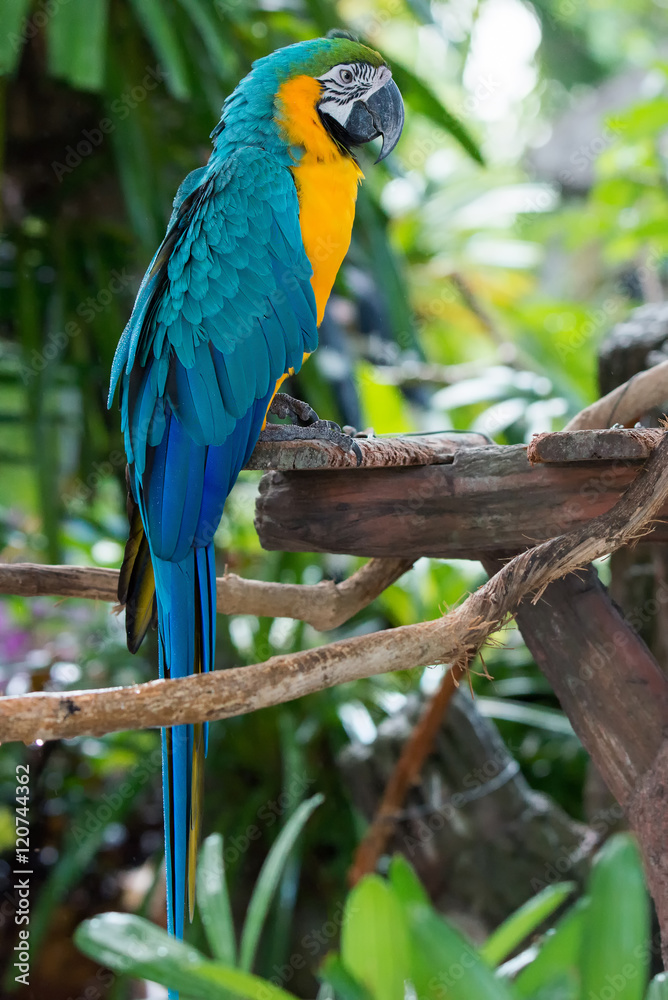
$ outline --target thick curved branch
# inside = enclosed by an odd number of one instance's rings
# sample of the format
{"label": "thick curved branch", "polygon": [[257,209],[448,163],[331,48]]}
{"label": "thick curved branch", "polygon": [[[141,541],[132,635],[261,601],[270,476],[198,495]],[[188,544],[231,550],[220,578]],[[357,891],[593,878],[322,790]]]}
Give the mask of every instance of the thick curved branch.
{"label": "thick curved branch", "polygon": [[[371,559],[347,579],[338,584],[328,580],[314,585],[284,584],[245,579],[234,574],[227,574],[217,579],[217,609],[220,613],[292,618],[305,621],[320,632],[336,628],[370,603],[412,566],[412,559]],[[117,600],[118,571],[95,567],[37,565],[39,564],[0,564],[0,593],[29,597],[48,595],[102,600],[113,602]]]}
{"label": "thick curved branch", "polygon": [[612,510],[575,530],[518,555],[467,600],[442,619],[346,640],[305,652],[275,657],[264,663],[175,680],[157,681],[131,687],[68,693],[41,693],[0,699],[0,741],[20,740],[28,742],[129,729],[179,724],[230,717],[291,700],[348,681],[400,669],[458,660],[479,646],[529,594],[538,597],[550,582],[636,539],[647,530],[668,494],[668,436],[664,436],[642,471]]}
{"label": "thick curved branch", "polygon": [[571,431],[610,427],[615,424],[632,425],[651,409],[665,403],[668,398],[668,360],[636,375],[578,413],[565,427],[563,431]]}

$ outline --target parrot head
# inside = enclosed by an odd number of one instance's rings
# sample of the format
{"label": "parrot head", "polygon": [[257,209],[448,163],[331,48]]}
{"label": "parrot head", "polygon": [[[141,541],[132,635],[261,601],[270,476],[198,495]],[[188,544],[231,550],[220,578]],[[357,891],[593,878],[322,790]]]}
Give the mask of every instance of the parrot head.
{"label": "parrot head", "polygon": [[343,32],[332,32],[328,36],[286,46],[256,61],[251,71],[226,101],[221,122],[212,135],[216,141],[225,128],[227,141],[242,123],[246,142],[249,138],[249,124],[262,145],[268,148],[275,139],[294,150],[301,145],[313,144],[315,125],[341,150],[350,153],[352,148],[382,137],[382,147],[377,162],[383,159],[395,148],[403,129],[404,111],[401,95],[388,66],[380,54]]}
{"label": "parrot head", "polygon": [[390,70],[378,53],[346,36],[336,35],[325,40],[331,44],[323,61],[324,71],[316,77],[322,88],[316,109],[325,127],[335,140],[345,147],[357,146],[382,136],[382,147],[376,163],[385,158],[395,147],[400,137],[404,121],[404,111],[401,95]]}

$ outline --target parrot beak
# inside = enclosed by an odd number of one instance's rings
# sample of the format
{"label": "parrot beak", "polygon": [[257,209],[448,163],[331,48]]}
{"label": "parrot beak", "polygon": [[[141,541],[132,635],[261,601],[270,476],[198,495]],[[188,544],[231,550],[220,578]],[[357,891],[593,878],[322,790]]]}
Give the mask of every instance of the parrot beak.
{"label": "parrot beak", "polygon": [[398,143],[404,123],[404,107],[400,92],[395,82],[390,78],[382,87],[373,93],[365,100],[356,101],[345,124],[345,131],[354,145],[361,145],[382,135],[383,141],[381,151],[375,163],[384,160]]}

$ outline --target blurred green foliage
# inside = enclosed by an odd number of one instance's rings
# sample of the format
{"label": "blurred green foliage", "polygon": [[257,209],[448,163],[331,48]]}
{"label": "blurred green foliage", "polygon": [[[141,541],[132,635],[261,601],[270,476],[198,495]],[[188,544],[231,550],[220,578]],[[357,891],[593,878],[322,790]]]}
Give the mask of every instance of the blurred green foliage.
{"label": "blurred green foliage", "polygon": [[[647,987],[651,947],[649,943],[649,903],[640,856],[634,840],[627,833],[613,836],[597,855],[586,890],[576,904],[563,913],[563,904],[572,895],[573,883],[549,885],[507,920],[477,949],[435,911],[409,863],[399,854],[391,860],[387,881],[376,875],[365,876],[348,895],[341,916],[341,952],[330,951],[320,967],[320,996],[348,1000],[403,1000],[407,993],[423,1000],[587,1000],[597,997],[617,997],[621,1000],[652,1000],[663,995],[665,977],[660,975]],[[83,923],[77,930],[76,942],[84,952],[119,973],[140,976],[182,991],[187,997],[228,998],[229,991],[248,1000],[289,1000],[290,996],[275,979],[265,980],[249,975],[247,967],[234,961],[234,938],[227,915],[222,843],[211,838],[202,851],[199,903],[207,913],[207,937],[215,962],[138,917],[111,912]],[[533,938],[533,944],[507,962],[523,943]],[[231,936],[231,946],[221,955],[220,944]],[[222,901],[220,913],[211,908],[214,900]],[[552,916],[561,909],[561,915],[552,927]]]}
{"label": "blurred green foliage", "polygon": [[[2,0],[0,7],[0,542],[3,560],[119,565],[125,533],[122,443],[117,412],[106,408],[108,368],[143,272],[163,232],[174,194],[184,174],[205,161],[223,100],[256,58],[278,46],[344,25],[386,54],[401,84],[407,107],[406,132],[395,154],[378,168],[363,150],[364,173],[351,249],[338,281],[323,331],[323,345],[292,387],[323,415],[385,432],[476,428],[502,443],[520,443],[536,431],[555,429],[596,395],[596,353],[602,337],[633,305],[663,289],[666,251],[666,68],[659,42],[666,9],[659,0],[524,2],[520,0],[243,0]],[[343,907],[342,885],[362,827],[336,766],[336,754],[352,739],[372,740],[378,725],[418,687],[431,691],[439,676],[437,667],[420,676],[401,672],[320,693],[303,701],[211,727],[204,830],[224,832],[233,919],[239,925],[265,854],[304,798],[321,791],[325,797],[283,870],[254,968],[267,976],[308,932]],[[54,1000],[73,995],[100,970],[73,962],[70,938],[80,919],[115,905],[159,916],[161,831],[158,735],[149,731],[28,748],[4,746],[0,755],[0,847],[10,848],[15,764],[26,759],[31,765],[36,917],[42,938],[34,976]],[[0,602],[0,690],[10,692],[133,683],[155,675],[155,648],[130,658],[118,620],[90,602],[5,599]],[[486,713],[495,717],[532,785],[553,795],[573,816],[582,817],[585,755],[515,631],[486,653],[471,680]],[[435,617],[483,579],[477,564],[422,559],[411,573],[329,637],[295,621],[220,617],[217,665],[227,667],[381,628]],[[258,476],[244,472],[228,503],[219,533],[220,563],[247,577],[297,583],[346,576],[358,563],[349,557],[261,552],[251,519]],[[619,79],[626,99],[588,118],[587,103]],[[587,123],[571,146],[559,146],[559,121],[568,114]],[[536,148],[553,130],[555,169],[537,168]],[[313,981],[301,970],[290,988],[307,994]],[[121,981],[104,985],[105,996],[126,997]],[[197,916],[190,940],[202,946],[205,932]],[[314,957],[333,944],[314,940]]]}

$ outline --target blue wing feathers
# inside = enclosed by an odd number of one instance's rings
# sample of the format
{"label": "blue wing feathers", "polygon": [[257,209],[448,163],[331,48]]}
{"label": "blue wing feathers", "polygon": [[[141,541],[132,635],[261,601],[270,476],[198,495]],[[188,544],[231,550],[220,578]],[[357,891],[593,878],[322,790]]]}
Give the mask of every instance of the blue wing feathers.
{"label": "blue wing feathers", "polygon": [[[304,353],[310,353],[317,344],[316,307],[310,281],[312,272],[301,239],[297,193],[288,168],[258,146],[237,149],[223,162],[215,155],[209,165],[191,173],[179,188],[167,234],[143,281],[130,320],[120,340],[113,365],[110,398],[119,382],[122,425],[130,467],[132,492],[139,505],[153,563],[158,609],[160,676],[175,677],[214,667],[216,590],[213,539],[226,498],[257,440],[277,381],[289,368],[300,369]],[[193,726],[177,726],[163,732],[163,773],[169,930],[182,938],[187,894],[186,886],[195,742]]]}

